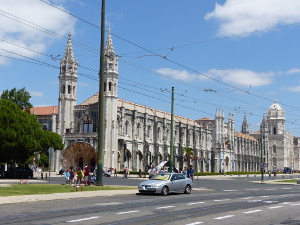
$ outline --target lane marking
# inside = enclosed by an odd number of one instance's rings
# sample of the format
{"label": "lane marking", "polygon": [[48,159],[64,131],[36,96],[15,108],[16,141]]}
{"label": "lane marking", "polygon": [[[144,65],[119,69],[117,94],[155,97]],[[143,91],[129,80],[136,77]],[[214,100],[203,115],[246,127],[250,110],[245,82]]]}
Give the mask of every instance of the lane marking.
{"label": "lane marking", "polygon": [[229,215],[221,217],[214,218],[214,219],[219,220],[227,218],[234,217],[234,215]]}
{"label": "lane marking", "polygon": [[252,213],[261,212],[263,210],[255,210],[251,211],[244,212],[242,213],[248,214]]}
{"label": "lane marking", "polygon": [[110,202],[108,203],[95,203],[95,205],[102,206],[116,205],[119,205],[124,203],[116,202]]}
{"label": "lane marking", "polygon": [[121,215],[122,214],[126,214],[130,213],[139,212],[141,210],[137,210],[133,211],[130,211],[115,213]]}
{"label": "lane marking", "polygon": [[193,203],[188,203],[185,205],[189,205],[202,204],[206,202],[195,202]]}
{"label": "lane marking", "polygon": [[271,196],[261,196],[259,197],[266,198]]}
{"label": "lane marking", "polygon": [[289,189],[288,190],[293,188],[283,188],[281,189],[287,189],[285,190]]}
{"label": "lane marking", "polygon": [[278,202],[279,201],[274,201],[271,200],[267,201],[262,201],[269,204]]}
{"label": "lane marking", "polygon": [[247,190],[259,190],[257,189],[244,189]]}
{"label": "lane marking", "polygon": [[67,221],[65,222],[71,222],[69,223],[76,222],[84,221],[88,220],[100,218],[101,217],[91,217],[87,218],[84,218],[75,220]]}
{"label": "lane marking", "polygon": [[193,225],[202,224],[204,222],[193,222],[195,223],[185,224],[188,225]]}
{"label": "lane marking", "polygon": [[272,207],[269,207],[269,209],[273,209],[282,208],[284,206],[276,206]]}
{"label": "lane marking", "polygon": [[296,206],[300,205],[300,203],[294,203],[296,204],[291,204],[292,206]]}
{"label": "lane marking", "polygon": [[250,199],[255,197],[244,197],[246,198],[240,198],[242,199],[246,199],[244,200]]}
{"label": "lane marking", "polygon": [[267,190],[278,190],[276,189],[264,189]]}
{"label": "lane marking", "polygon": [[279,203],[282,204],[291,204],[291,202],[281,202],[283,203]]}
{"label": "lane marking", "polygon": [[218,202],[224,201],[227,201],[231,199],[218,199],[216,200],[212,200]]}
{"label": "lane marking", "polygon": [[172,208],[176,206],[165,206],[163,207],[158,207],[155,209],[159,209]]}
{"label": "lane marking", "polygon": [[263,201],[261,200],[251,200],[247,202],[251,203],[249,202],[253,203]]}
{"label": "lane marking", "polygon": [[237,191],[239,190],[222,190],[225,192],[232,192]]}

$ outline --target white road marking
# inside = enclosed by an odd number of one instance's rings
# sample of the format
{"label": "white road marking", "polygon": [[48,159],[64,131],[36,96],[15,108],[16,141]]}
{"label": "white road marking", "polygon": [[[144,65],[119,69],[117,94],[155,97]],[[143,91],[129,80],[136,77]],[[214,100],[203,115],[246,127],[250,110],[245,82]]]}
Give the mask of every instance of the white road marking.
{"label": "white road marking", "polygon": [[229,215],[221,217],[214,218],[214,219],[219,220],[227,218],[234,217],[234,215]]}
{"label": "white road marking", "polygon": [[249,199],[254,198],[252,197],[244,197],[246,198],[240,198],[242,199],[246,199],[244,200]]}
{"label": "white road marking", "polygon": [[122,214],[126,214],[130,213],[139,212],[141,210],[137,210],[133,211],[130,211],[115,213],[121,215]]}
{"label": "white road marking", "polygon": [[292,206],[296,206],[300,205],[300,203],[294,203],[296,204],[291,204]]}
{"label": "white road marking", "polygon": [[269,209],[271,209],[282,208],[284,206],[276,206],[272,207],[269,207]]}
{"label": "white road marking", "polygon": [[84,218],[75,220],[67,221],[65,222],[70,222],[70,223],[74,222],[78,222],[87,220],[96,219],[100,217],[90,217],[88,218]]}
{"label": "white road marking", "polygon": [[263,211],[261,210],[255,210],[251,211],[243,212],[243,213],[247,214]]}
{"label": "white road marking", "polygon": [[293,189],[291,188],[281,188],[284,189]]}
{"label": "white road marking", "polygon": [[102,206],[115,205],[119,205],[124,203],[116,202],[110,202],[108,203],[95,203],[95,205]]}
{"label": "white road marking", "polygon": [[266,198],[271,196],[261,196],[259,197]]}
{"label": "white road marking", "polygon": [[244,189],[247,190],[259,190],[257,189]]}
{"label": "white road marking", "polygon": [[202,224],[204,222],[193,222],[195,223],[185,224],[188,225],[193,225]]}
{"label": "white road marking", "polygon": [[202,204],[206,202],[195,202],[193,203],[188,203],[185,205],[189,205]]}
{"label": "white road marking", "polygon": [[271,204],[271,203],[275,203],[279,201],[273,201],[269,200],[271,201],[263,201],[263,202]]}
{"label": "white road marking", "polygon": [[267,190],[278,190],[276,189],[264,189]]}
{"label": "white road marking", "polygon": [[291,202],[281,202],[283,203],[279,203],[282,204],[291,204]]}
{"label": "white road marking", "polygon": [[225,192],[232,192],[237,191],[239,190],[222,190]]}
{"label": "white road marking", "polygon": [[212,200],[218,202],[224,201],[227,201],[231,199],[218,199],[216,200]]}
{"label": "white road marking", "polygon": [[252,202],[250,203],[255,202],[259,202],[263,200],[251,200],[247,202]]}
{"label": "white road marking", "polygon": [[172,208],[176,206],[165,206],[163,207],[158,207],[155,209],[159,209]]}

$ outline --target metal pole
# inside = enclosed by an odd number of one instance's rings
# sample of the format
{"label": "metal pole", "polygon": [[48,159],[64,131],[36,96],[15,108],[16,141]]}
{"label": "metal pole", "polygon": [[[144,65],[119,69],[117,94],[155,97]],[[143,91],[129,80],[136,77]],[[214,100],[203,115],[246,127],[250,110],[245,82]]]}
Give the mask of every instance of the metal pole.
{"label": "metal pole", "polygon": [[169,171],[172,172],[173,170],[174,158],[173,141],[174,124],[174,87],[172,87],[172,92],[171,109],[171,127],[170,144],[170,166]]}
{"label": "metal pole", "polygon": [[105,59],[104,55],[105,47],[104,43],[105,37],[105,0],[102,0],[102,5],[101,26],[101,44],[100,49],[101,47],[100,58],[100,69],[99,74],[98,74],[100,79],[99,84],[99,97],[98,108],[99,114],[98,141],[98,147],[97,164],[97,168],[96,185],[99,186],[103,186],[102,178],[103,158],[104,135],[104,67]]}
{"label": "metal pole", "polygon": [[260,127],[261,139],[260,143],[261,157],[261,161],[260,165],[261,171],[261,182],[263,182],[264,178],[263,173],[264,169],[263,160],[263,139],[262,128],[262,124]]}

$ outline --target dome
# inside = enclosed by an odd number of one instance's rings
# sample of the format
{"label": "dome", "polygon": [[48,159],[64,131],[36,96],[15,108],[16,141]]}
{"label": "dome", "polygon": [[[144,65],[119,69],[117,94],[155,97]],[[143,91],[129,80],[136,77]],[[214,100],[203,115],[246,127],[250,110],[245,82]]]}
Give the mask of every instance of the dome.
{"label": "dome", "polygon": [[272,110],[283,111],[281,106],[277,103],[277,100],[274,100],[274,103],[270,106],[269,110]]}
{"label": "dome", "polygon": [[285,113],[282,108],[277,102],[277,100],[274,100],[274,102],[269,108],[268,113],[268,117],[271,118],[276,119],[274,118],[279,119],[284,119],[285,115]]}

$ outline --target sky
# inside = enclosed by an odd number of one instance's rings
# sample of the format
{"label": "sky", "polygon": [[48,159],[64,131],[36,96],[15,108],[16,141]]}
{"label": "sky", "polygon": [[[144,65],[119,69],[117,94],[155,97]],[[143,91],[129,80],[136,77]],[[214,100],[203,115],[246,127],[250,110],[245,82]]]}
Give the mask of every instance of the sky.
{"label": "sky", "polygon": [[[286,130],[299,137],[300,133],[300,101],[298,101],[300,92],[300,0],[294,0],[162,0],[106,0],[105,11],[106,23],[105,30],[111,29],[114,48],[119,60],[119,98],[167,112],[171,112],[171,91],[174,86],[174,114],[196,120],[202,118],[214,118],[217,110],[222,111],[227,122],[229,113],[232,113],[235,121],[235,130],[240,132],[245,114],[249,124],[250,132],[258,130],[264,115],[275,101],[280,104],[285,112],[286,120]],[[30,102],[35,106],[58,106],[58,82],[60,58],[64,56],[68,33],[72,33],[73,51],[79,65],[78,72],[77,105],[81,103],[99,91],[98,73],[100,64],[101,12],[101,1],[90,0],[0,0],[0,91],[25,88],[31,95]]]}

